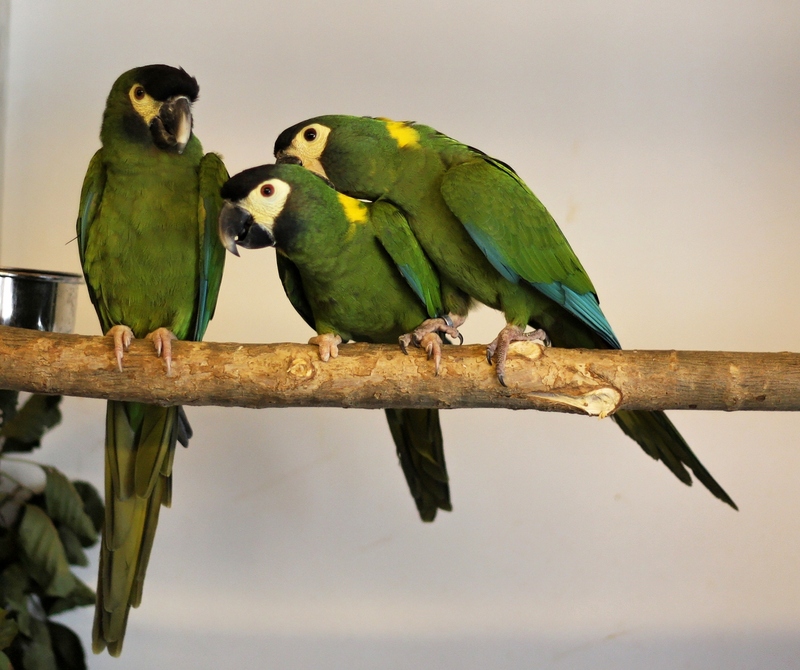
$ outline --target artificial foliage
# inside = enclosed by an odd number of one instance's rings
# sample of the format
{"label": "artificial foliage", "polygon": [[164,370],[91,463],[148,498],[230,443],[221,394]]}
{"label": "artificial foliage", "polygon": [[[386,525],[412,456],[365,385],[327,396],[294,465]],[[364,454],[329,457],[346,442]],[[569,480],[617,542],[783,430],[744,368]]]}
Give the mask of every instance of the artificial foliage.
{"label": "artificial foliage", "polygon": [[31,395],[20,407],[18,393],[0,390],[0,609],[0,670],[81,670],[87,668],[83,647],[77,635],[67,627],[52,620],[53,616],[77,607],[94,605],[95,592],[74,575],[70,566],[87,566],[89,562],[84,550],[97,542],[104,515],[103,503],[95,488],[87,482],[70,480],[56,468],[27,461],[29,468],[40,468],[44,485],[25,483],[9,473],[8,462],[22,460],[8,455],[17,452],[29,452],[38,447],[44,434],[60,422],[60,396]]}

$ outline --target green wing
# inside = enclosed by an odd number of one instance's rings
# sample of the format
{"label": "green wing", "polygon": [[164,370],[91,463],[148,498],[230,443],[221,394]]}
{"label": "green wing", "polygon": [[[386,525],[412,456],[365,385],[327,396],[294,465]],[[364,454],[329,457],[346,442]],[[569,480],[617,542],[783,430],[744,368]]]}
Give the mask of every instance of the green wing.
{"label": "green wing", "polygon": [[105,165],[103,161],[103,150],[101,149],[95,153],[90,162],[84,180],[81,193],[80,208],[77,220],[76,229],[80,260],[90,297],[102,324],[103,332],[107,331],[113,324],[111,324],[106,311],[98,299],[92,284],[91,278],[86,272],[86,248],[89,230],[99,210],[106,181]]}
{"label": "green wing", "polygon": [[381,199],[372,204],[370,222],[377,237],[411,287],[426,307],[429,317],[434,318],[444,314],[439,277],[412,232],[404,215],[392,204]]}
{"label": "green wing", "polygon": [[199,168],[198,222],[200,229],[200,249],[198,274],[199,278],[196,315],[191,339],[197,341],[201,340],[214,313],[222,277],[225,259],[225,250],[219,239],[217,232],[219,214],[222,207],[221,188],[229,176],[220,156],[209,152],[201,160]]}
{"label": "green wing", "polygon": [[285,292],[290,302],[297,312],[312,329],[316,330],[315,320],[313,312],[304,290],[300,273],[296,265],[281,253],[277,251],[276,256],[278,273]]}
{"label": "green wing", "polygon": [[614,347],[619,347],[618,341],[601,310],[591,281],[557,224],[542,204],[510,167],[485,155],[476,154],[475,159],[454,166],[445,173],[441,187],[442,196],[452,212],[461,222],[495,268],[509,281],[516,283],[522,279],[571,312],[590,326]]}

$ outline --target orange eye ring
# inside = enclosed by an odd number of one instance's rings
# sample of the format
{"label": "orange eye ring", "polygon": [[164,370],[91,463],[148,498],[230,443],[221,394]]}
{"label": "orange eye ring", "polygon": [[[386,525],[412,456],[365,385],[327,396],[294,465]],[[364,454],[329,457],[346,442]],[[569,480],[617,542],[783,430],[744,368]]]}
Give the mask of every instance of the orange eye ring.
{"label": "orange eye ring", "polygon": [[261,186],[260,192],[263,197],[271,197],[275,191],[274,187],[270,184],[265,184]]}

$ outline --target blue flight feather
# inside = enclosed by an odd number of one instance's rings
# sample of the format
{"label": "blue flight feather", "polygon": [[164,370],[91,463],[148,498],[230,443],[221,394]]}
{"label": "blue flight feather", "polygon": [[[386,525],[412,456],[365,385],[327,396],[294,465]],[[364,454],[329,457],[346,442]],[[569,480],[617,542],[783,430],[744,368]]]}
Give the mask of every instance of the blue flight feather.
{"label": "blue flight feather", "polygon": [[590,326],[610,344],[613,348],[620,349],[621,347],[610,325],[603,314],[593,293],[580,294],[559,282],[552,283],[532,283],[533,286],[545,295],[559,304]]}
{"label": "blue flight feather", "polygon": [[[610,325],[603,314],[593,293],[580,294],[559,282],[547,283],[528,282],[546,296],[559,304],[591,327],[613,347],[619,349],[621,347]],[[505,278],[513,283],[519,283],[520,275],[505,263],[497,249],[493,246],[491,237],[479,228],[467,222],[463,224],[474,241],[495,269]]]}
{"label": "blue flight feather", "polygon": [[402,275],[406,280],[414,292],[424,304],[428,307],[428,303],[421,283],[418,277],[414,273],[410,265],[408,264],[397,264],[397,266]]}
{"label": "blue flight feather", "polygon": [[491,237],[479,228],[468,222],[463,222],[464,226],[475,243],[481,250],[492,265],[505,279],[515,284],[519,282],[520,276],[504,262],[499,252],[492,244]]}

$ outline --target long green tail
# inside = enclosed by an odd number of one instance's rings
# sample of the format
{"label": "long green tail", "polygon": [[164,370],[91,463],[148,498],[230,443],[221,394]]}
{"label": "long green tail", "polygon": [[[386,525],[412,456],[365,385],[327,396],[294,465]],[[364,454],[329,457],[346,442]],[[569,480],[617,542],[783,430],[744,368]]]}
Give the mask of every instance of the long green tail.
{"label": "long green tail", "polygon": [[735,509],[739,510],[735,503],[704,467],[663,411],[620,411],[612,415],[613,420],[619,425],[623,432],[637,442],[645,452],[656,460],[661,460],[684,484],[691,485],[692,479],[686,469],[687,466],[699,481],[715,496]]}
{"label": "long green tail", "polygon": [[438,410],[422,409],[386,409],[385,411],[402,469],[422,520],[428,522],[433,521],[439,509],[452,511]]}
{"label": "long green tail", "polygon": [[[146,569],[152,547],[161,506],[170,506],[172,493],[171,474],[176,442],[179,435],[179,408],[109,401],[107,406],[105,486],[106,490],[106,514],[101,547],[95,616],[93,630],[93,651],[98,654],[106,648],[112,656],[120,656],[130,607],[140,605]],[[180,427],[181,437],[186,437],[188,425]]]}

